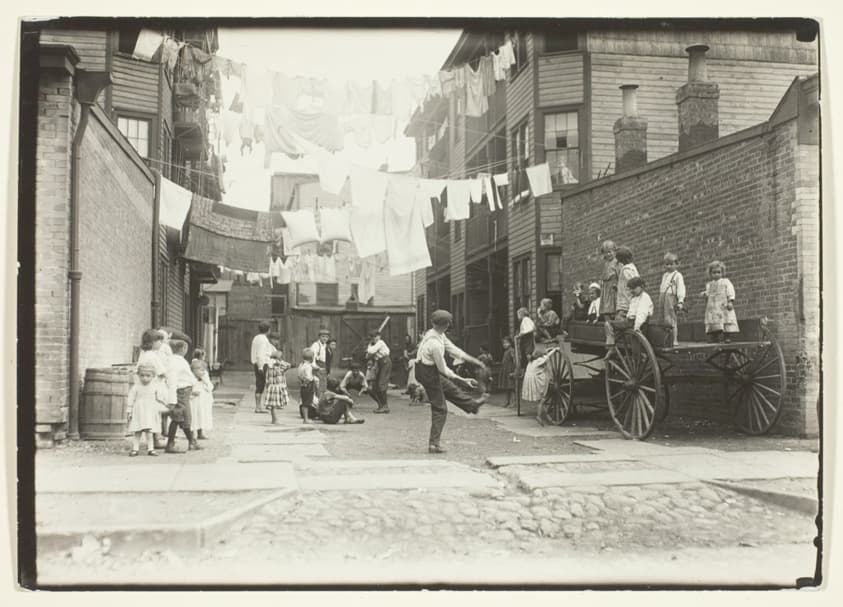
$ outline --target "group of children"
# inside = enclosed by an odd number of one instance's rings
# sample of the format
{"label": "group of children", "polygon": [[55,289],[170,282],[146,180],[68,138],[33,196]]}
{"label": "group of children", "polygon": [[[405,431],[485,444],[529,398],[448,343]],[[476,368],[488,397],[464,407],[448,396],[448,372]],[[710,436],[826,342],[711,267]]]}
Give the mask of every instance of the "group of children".
{"label": "group of children", "polygon": [[132,437],[131,458],[140,453],[140,444],[142,437],[147,447],[147,456],[158,456],[156,449],[160,448],[158,432],[168,437],[164,446],[166,453],[184,453],[175,448],[175,436],[180,427],[188,441],[188,450],[200,450],[199,441],[208,438],[206,433],[213,428],[213,388],[204,352],[196,348],[191,364],[185,358],[188,348],[187,342],[180,340],[170,340],[170,335],[160,329],[147,329],[142,336],[141,352],[137,365],[136,379],[128,394],[128,431]]}
{"label": "group of children", "polygon": [[[582,319],[584,307],[589,305],[584,319],[596,324],[601,320],[606,322],[606,344],[608,348],[607,357],[614,353],[614,326],[627,326],[641,331],[650,319],[670,329],[674,346],[678,345],[678,315],[685,311],[686,290],[683,275],[678,271],[679,261],[677,254],[669,252],[664,255],[664,271],[659,289],[658,302],[656,306],[645,290],[646,284],[633,262],[633,253],[629,247],[615,245],[614,241],[604,241],[601,246],[604,268],[600,284],[592,283],[589,287],[589,302],[584,299],[581,282],[575,285],[575,299],[567,319]],[[711,343],[729,342],[732,335],[740,332],[734,308],[735,290],[730,280],[725,277],[725,265],[719,261],[713,261],[707,265],[708,282],[700,295],[707,298],[705,313],[705,329]]]}

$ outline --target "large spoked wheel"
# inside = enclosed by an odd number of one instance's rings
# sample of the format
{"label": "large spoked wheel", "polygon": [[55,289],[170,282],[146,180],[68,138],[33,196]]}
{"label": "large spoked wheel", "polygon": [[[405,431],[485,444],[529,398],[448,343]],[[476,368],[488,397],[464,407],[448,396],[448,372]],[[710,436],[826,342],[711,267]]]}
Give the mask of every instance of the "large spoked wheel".
{"label": "large spoked wheel", "polygon": [[726,387],[728,404],[733,407],[736,425],[744,432],[751,435],[761,435],[770,431],[777,421],[781,413],[786,380],[786,372],[783,354],[776,341],[759,344],[755,350],[746,353],[738,350],[730,350],[725,358],[724,370],[727,380]]}
{"label": "large spoked wheel", "polygon": [[549,356],[546,364],[549,380],[547,392],[540,406],[540,413],[543,420],[554,425],[562,425],[568,418],[572,412],[573,368],[567,353],[560,349],[558,349]]}
{"label": "large spoked wheel", "polygon": [[661,382],[661,373],[654,351],[641,332],[630,330],[617,330],[616,335],[615,354],[606,361],[605,383],[608,407],[613,420],[620,431],[626,438],[644,440],[652,433],[657,417],[663,416],[664,400],[664,393]]}

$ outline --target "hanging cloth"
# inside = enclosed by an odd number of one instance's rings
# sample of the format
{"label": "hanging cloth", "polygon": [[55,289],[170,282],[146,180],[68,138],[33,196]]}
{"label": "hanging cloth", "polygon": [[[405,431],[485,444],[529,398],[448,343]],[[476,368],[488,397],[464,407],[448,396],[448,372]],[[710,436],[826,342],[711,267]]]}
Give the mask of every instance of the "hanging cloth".
{"label": "hanging cloth", "polygon": [[161,46],[164,41],[164,36],[157,32],[146,29],[141,29],[138,36],[132,55],[133,58],[151,62],[153,57]]}
{"label": "hanging cloth", "polygon": [[416,194],[419,184],[417,178],[406,175],[390,175],[387,191],[386,200],[386,209],[392,211],[399,216],[405,218],[410,216],[413,212],[415,208]]}
{"label": "hanging cloth", "polygon": [[526,171],[533,196],[538,197],[552,192],[553,190],[548,162],[535,166],[527,167]]}
{"label": "hanging cloth", "polygon": [[353,164],[350,168],[351,186],[351,198],[352,206],[365,212],[382,215],[383,208],[389,177],[386,173]]}
{"label": "hanging cloth", "polygon": [[486,174],[481,177],[482,187],[484,193],[486,197],[487,203],[490,211],[493,212],[495,211],[495,201],[496,197],[494,192],[494,188],[492,180],[491,175]]}
{"label": "hanging cloth", "polygon": [[492,57],[491,55],[487,55],[480,58],[479,70],[482,76],[483,94],[488,97],[494,95],[496,91],[496,81]]}
{"label": "hanging cloth", "polygon": [[352,237],[350,231],[350,214],[348,208],[320,208],[319,210],[321,233],[320,242],[323,243],[335,241],[341,241],[352,242]]}
{"label": "hanging cloth", "polygon": [[349,173],[349,169],[348,162],[344,159],[334,155],[328,154],[320,154],[317,159],[318,170],[320,186],[324,191],[337,195],[339,195],[344,185]]}
{"label": "hanging cloth", "polygon": [[420,218],[425,229],[434,223],[434,216],[432,208],[431,198],[420,183],[419,186],[416,190],[415,196],[414,205],[419,211]]}
{"label": "hanging cloth", "polygon": [[231,144],[236,134],[238,134],[240,123],[242,119],[241,114],[228,110],[223,110],[223,124],[222,131],[223,139],[226,145],[227,146]]}
{"label": "hanging cloth", "polygon": [[447,191],[447,203],[448,217],[450,221],[468,219],[470,216],[469,204],[470,194],[470,186],[468,180],[448,180]]}
{"label": "hanging cloth", "polygon": [[454,83],[455,93],[459,95],[463,94],[466,88],[467,84],[466,66],[461,66],[453,70],[454,78]]}
{"label": "hanging cloth", "polygon": [[466,94],[465,115],[471,117],[482,117],[488,109],[488,102],[487,98],[484,94],[484,83],[483,74],[479,69],[476,71],[467,63],[464,68],[466,84]]}
{"label": "hanging cloth", "polygon": [[478,178],[468,179],[471,201],[474,203],[478,203],[478,204],[482,202],[482,193],[483,183],[481,179]]}
{"label": "hanging cloth", "polygon": [[505,70],[509,69],[516,61],[515,53],[511,39],[507,39],[504,45],[500,47],[498,52],[500,64],[502,69]]}
{"label": "hanging cloth", "polygon": [[374,82],[373,87],[373,95],[371,112],[374,114],[389,115],[393,113],[393,95],[392,84],[382,84],[378,82]]}
{"label": "hanging cloth", "polygon": [[192,196],[192,192],[171,181],[167,178],[161,177],[160,184],[161,189],[160,194],[160,199],[159,222],[164,225],[174,228],[181,231],[191,206]]}
{"label": "hanging cloth", "polygon": [[359,257],[365,257],[383,252],[386,248],[383,208],[378,212],[368,212],[353,207],[351,211],[350,224],[353,240]]}
{"label": "hanging cloth", "polygon": [[497,52],[491,54],[493,65],[493,72],[495,81],[506,81],[506,71],[508,66],[504,66],[503,58],[502,54],[499,49]]}
{"label": "hanging cloth", "polygon": [[161,63],[165,65],[169,71],[174,70],[178,57],[179,51],[184,44],[166,36],[162,44],[162,48]]}
{"label": "hanging cloth", "polygon": [[365,305],[375,297],[376,283],[375,277],[377,272],[376,261],[373,257],[368,259],[363,259],[361,265],[360,280],[358,284],[358,297],[360,302]]}
{"label": "hanging cloth", "polygon": [[411,206],[409,215],[403,215],[394,208],[388,206],[385,212],[385,230],[390,277],[409,273],[432,265],[427,244],[425,229],[422,223],[420,206]]}
{"label": "hanging cloth", "polygon": [[289,231],[289,241],[285,240],[285,246],[289,245],[291,249],[308,243],[319,242],[320,239],[315,222],[314,214],[312,209],[303,209],[296,211],[285,211],[280,213]]}
{"label": "hanging cloth", "polygon": [[443,70],[438,73],[438,76],[442,91],[442,95],[448,97],[454,94],[456,86],[455,77],[455,72],[447,70]]}

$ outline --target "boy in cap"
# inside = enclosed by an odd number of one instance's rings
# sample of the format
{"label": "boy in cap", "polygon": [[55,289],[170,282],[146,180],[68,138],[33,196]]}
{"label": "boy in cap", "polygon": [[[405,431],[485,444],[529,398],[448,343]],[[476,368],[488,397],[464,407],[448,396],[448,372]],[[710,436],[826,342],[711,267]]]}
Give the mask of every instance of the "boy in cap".
{"label": "boy in cap", "polygon": [[445,334],[452,321],[452,316],[447,310],[436,310],[431,317],[433,327],[427,331],[419,345],[415,367],[416,379],[424,388],[431,406],[431,429],[429,439],[429,453],[437,454],[446,452],[440,445],[440,440],[447,416],[447,408],[446,399],[467,412],[476,413],[481,405],[486,401],[482,398],[474,399],[458,386],[462,385],[470,389],[476,389],[478,385],[475,379],[460,377],[447,366],[444,359],[446,351],[450,356],[460,358],[485,370],[483,363],[455,346]]}

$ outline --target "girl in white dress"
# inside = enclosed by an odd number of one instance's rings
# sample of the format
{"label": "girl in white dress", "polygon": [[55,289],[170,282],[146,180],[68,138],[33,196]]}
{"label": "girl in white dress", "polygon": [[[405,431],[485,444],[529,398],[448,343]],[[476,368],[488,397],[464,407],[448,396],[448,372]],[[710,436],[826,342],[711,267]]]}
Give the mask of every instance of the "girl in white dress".
{"label": "girl in white dress", "polygon": [[708,266],[708,275],[710,279],[701,295],[707,297],[707,303],[705,313],[705,329],[710,342],[729,342],[731,334],[739,333],[739,328],[734,308],[735,290],[730,280],[724,277],[726,267],[721,261],[713,261]]}
{"label": "girl in white dress", "polygon": [[132,449],[129,454],[132,457],[139,455],[140,438],[143,433],[148,456],[157,456],[153,439],[153,431],[161,425],[161,413],[169,411],[166,405],[167,395],[165,386],[157,380],[154,366],[139,365],[137,373],[138,381],[131,388],[128,395],[128,430],[132,435]]}

